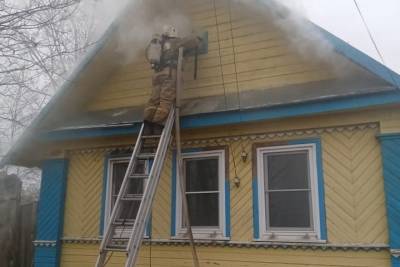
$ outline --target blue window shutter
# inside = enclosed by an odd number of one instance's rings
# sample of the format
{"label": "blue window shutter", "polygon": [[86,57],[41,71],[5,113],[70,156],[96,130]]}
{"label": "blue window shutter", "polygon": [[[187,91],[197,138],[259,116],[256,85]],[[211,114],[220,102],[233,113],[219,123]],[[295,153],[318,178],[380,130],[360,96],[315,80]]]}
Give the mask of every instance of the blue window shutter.
{"label": "blue window shutter", "polygon": [[253,198],[253,235],[254,239],[259,239],[260,237],[259,221],[259,217],[258,192],[258,183],[257,176],[256,174],[253,178],[252,182]]}
{"label": "blue window shutter", "polygon": [[103,236],[105,225],[104,218],[105,220],[105,212],[107,193],[108,171],[108,167],[110,156],[108,155],[104,158],[103,165],[104,163],[103,170],[103,185],[101,199],[101,209],[99,231],[99,236]]}
{"label": "blue window shutter", "polygon": [[230,183],[228,177],[226,177],[225,180],[225,189],[224,187],[225,193],[225,237],[231,237],[231,228],[230,209]]}
{"label": "blue window shutter", "polygon": [[45,160],[42,166],[42,176],[40,194],[37,217],[36,235],[37,245],[35,252],[34,262],[36,267],[54,267],[59,266],[61,247],[61,239],[63,231],[64,209],[68,161],[64,159],[55,159],[53,160]]}
{"label": "blue window shutter", "polygon": [[[400,134],[389,134],[379,136],[381,147],[383,168],[384,184],[386,203],[387,217],[389,229],[389,241],[391,250],[400,250],[400,164],[399,166],[400,158]],[[400,267],[400,258],[392,256],[392,266]]]}
{"label": "blue window shutter", "polygon": [[177,189],[176,191],[177,183],[177,168],[176,151],[173,151],[172,167],[171,182],[171,235],[172,237],[176,236],[176,205]]}

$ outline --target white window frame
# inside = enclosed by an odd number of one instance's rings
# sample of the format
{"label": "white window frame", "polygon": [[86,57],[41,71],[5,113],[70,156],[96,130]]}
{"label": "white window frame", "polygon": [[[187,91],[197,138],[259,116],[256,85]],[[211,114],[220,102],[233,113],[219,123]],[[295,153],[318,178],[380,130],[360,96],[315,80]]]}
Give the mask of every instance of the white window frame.
{"label": "white window frame", "polygon": [[[225,150],[215,150],[211,151],[195,152],[182,154],[182,160],[188,159],[218,157],[218,165],[219,179],[218,183],[219,199],[219,227],[198,227],[192,226],[193,235],[195,239],[207,239],[226,240],[230,238],[225,236],[226,230],[226,221],[225,198],[225,181],[226,177],[225,160]],[[176,188],[176,234],[175,238],[180,239],[184,239],[188,238],[186,235],[186,227],[182,226],[182,199],[180,186],[179,175],[177,175]],[[177,167],[177,172],[179,171]]]}
{"label": "white window frame", "polygon": [[[282,242],[316,242],[321,241],[320,212],[319,209],[318,178],[316,144],[309,144],[289,145],[279,146],[263,147],[257,148],[257,171],[259,220],[260,241]],[[269,153],[296,152],[298,151],[308,151],[308,157],[311,191],[311,195],[312,229],[310,230],[292,228],[288,229],[267,229],[266,216],[265,193],[265,189],[264,185],[266,177],[264,177],[264,155]]]}
{"label": "white window frame", "polygon": [[[128,163],[129,165],[130,157],[114,157],[116,158],[112,158],[108,159],[107,173],[106,192],[105,209],[104,216],[104,220],[105,224],[108,224],[109,222],[112,210],[111,208],[112,192],[112,180],[113,168],[113,164],[118,163]],[[148,171],[148,162],[146,159],[145,164],[145,172]],[[128,237],[129,239],[129,234],[125,234],[121,237]],[[145,231],[145,238],[149,237],[147,233],[147,231]],[[116,230],[117,235],[121,232],[117,230]],[[148,185],[145,181],[144,186]],[[105,226],[104,228],[103,232],[104,230],[105,232]]]}

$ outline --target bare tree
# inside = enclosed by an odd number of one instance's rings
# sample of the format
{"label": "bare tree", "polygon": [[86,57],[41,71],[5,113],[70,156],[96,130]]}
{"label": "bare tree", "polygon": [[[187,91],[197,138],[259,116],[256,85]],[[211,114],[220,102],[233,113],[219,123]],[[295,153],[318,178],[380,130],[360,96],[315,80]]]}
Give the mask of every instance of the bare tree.
{"label": "bare tree", "polygon": [[[93,30],[93,24],[86,10],[79,9],[81,0],[0,0],[0,158],[16,139],[24,128],[28,125],[41,109],[48,101],[65,78],[71,67],[82,55],[93,42],[91,34]],[[37,186],[38,171],[16,168],[12,168],[12,172],[17,172],[20,177],[25,178],[25,185]]]}

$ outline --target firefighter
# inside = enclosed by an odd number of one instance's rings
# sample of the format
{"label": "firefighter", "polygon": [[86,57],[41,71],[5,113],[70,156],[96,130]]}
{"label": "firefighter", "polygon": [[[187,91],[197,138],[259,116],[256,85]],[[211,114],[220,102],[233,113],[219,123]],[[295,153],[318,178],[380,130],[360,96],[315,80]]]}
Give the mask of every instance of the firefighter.
{"label": "firefighter", "polygon": [[199,46],[201,39],[196,36],[191,36],[184,38],[179,38],[177,31],[173,26],[166,25],[162,35],[154,35],[149,45],[146,50],[146,54],[147,58],[150,63],[153,70],[152,83],[152,91],[151,96],[145,107],[144,114],[144,135],[157,135],[161,134],[163,128],[167,117],[175,101],[176,95],[177,72],[177,68],[179,49],[181,46],[185,49],[194,49]]}

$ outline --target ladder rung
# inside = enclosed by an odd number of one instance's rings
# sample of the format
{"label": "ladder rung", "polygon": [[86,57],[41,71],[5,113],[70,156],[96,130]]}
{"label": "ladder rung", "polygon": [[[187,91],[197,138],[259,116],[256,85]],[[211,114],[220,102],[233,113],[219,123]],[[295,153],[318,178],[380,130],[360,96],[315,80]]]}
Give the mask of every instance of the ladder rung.
{"label": "ladder rung", "polygon": [[121,198],[122,201],[141,201],[142,199],[142,195],[138,195],[136,196],[126,196]]}
{"label": "ladder rung", "polygon": [[112,242],[128,242],[129,240],[129,238],[127,237],[112,237]]}
{"label": "ladder rung", "polygon": [[158,142],[153,142],[151,143],[144,143],[142,146],[142,150],[156,150],[158,146]]}
{"label": "ladder rung", "polygon": [[156,139],[161,138],[161,135],[149,135],[145,136],[142,136],[142,139]]}
{"label": "ladder rung", "polygon": [[[152,201],[156,193],[157,185],[161,175],[161,169],[166,157],[171,138],[171,133],[175,119],[175,110],[173,107],[168,116],[164,130],[161,135],[153,134],[149,134],[143,135],[144,124],[142,127],[139,142],[136,142],[130,164],[131,168],[125,174],[123,184],[116,195],[122,197],[117,197],[117,201],[114,205],[110,220],[108,223],[104,237],[101,243],[100,252],[97,258],[96,267],[104,267],[108,259],[107,255],[113,251],[125,253],[127,257],[126,259],[125,266],[135,266],[138,256],[141,243],[144,237],[144,233],[148,217],[151,211]],[[130,191],[132,182],[136,184],[136,181],[130,180],[138,178],[147,179],[146,189],[141,195],[137,194],[138,191]],[[149,160],[151,179],[149,174],[143,174],[146,173],[140,170],[143,168],[136,168],[137,162]],[[123,209],[131,209],[137,211],[135,218],[129,213]],[[137,208],[140,200],[140,205],[138,211]]]}
{"label": "ladder rung", "polygon": [[155,155],[157,154],[153,153],[142,153],[138,155],[137,158],[140,159],[150,159],[155,158]]}
{"label": "ladder rung", "polygon": [[108,246],[103,250],[109,251],[124,252],[128,252],[127,247],[125,246],[110,245]]}
{"label": "ladder rung", "polygon": [[111,224],[116,227],[123,226],[133,226],[134,224],[134,220],[130,221],[124,221],[126,222],[120,221],[122,222],[116,221]]}
{"label": "ladder rung", "polygon": [[129,178],[134,179],[146,179],[150,176],[147,174],[133,174],[129,176]]}

